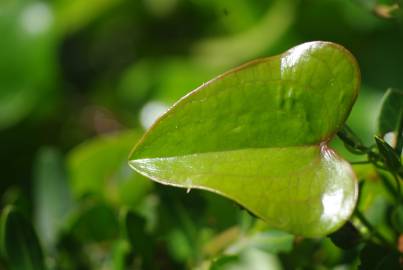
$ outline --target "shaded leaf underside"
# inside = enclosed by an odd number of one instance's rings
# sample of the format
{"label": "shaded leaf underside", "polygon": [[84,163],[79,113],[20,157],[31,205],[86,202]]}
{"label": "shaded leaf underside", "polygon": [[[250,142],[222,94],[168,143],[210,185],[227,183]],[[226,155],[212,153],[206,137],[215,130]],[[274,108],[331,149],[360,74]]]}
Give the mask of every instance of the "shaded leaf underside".
{"label": "shaded leaf underside", "polygon": [[[229,152],[220,152],[197,154],[175,157],[131,160],[130,165],[150,178],[160,183],[189,188],[198,188],[212,191],[228,197],[249,208],[276,228],[286,228],[296,234],[303,234],[307,236],[318,236],[323,231],[339,225],[341,221],[347,219],[351,212],[350,206],[355,203],[356,192],[353,172],[348,163],[342,160],[330,149],[325,146],[298,147],[236,150]],[[299,156],[291,161],[290,156]]]}

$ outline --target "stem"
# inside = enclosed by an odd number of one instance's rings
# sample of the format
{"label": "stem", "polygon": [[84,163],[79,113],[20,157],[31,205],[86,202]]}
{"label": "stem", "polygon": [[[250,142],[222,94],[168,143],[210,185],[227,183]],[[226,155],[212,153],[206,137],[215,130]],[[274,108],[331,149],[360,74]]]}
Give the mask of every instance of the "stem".
{"label": "stem", "polygon": [[373,162],[367,160],[365,161],[354,161],[348,162],[353,165],[368,164],[372,163]]}
{"label": "stem", "polygon": [[396,152],[398,156],[400,156],[402,152],[403,144],[403,109],[400,114],[399,122],[397,130],[397,135],[396,133],[397,138],[396,147]]}
{"label": "stem", "polygon": [[375,227],[371,224],[361,212],[357,209],[355,213],[357,217],[364,226],[366,227],[370,234],[371,234],[381,242],[385,245],[386,245],[395,249],[394,245],[389,242],[382,234],[377,231]]}
{"label": "stem", "polygon": [[401,184],[399,178],[396,173],[393,173],[394,178],[396,182],[396,186],[399,200],[402,202],[403,202],[403,199],[401,191]]}
{"label": "stem", "polygon": [[367,153],[369,149],[364,145],[363,144],[361,140],[353,131],[348,125],[344,124],[344,125],[341,130],[337,133],[338,136],[345,145],[348,150],[353,153],[358,155]]}

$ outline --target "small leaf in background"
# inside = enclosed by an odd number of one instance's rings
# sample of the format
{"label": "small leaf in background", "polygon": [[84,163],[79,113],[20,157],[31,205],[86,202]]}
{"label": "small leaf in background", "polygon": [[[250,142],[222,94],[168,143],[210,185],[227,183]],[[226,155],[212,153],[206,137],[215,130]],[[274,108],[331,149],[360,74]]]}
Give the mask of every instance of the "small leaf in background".
{"label": "small leaf in background", "polygon": [[379,151],[384,160],[386,166],[393,172],[398,172],[402,165],[399,157],[391,146],[379,137],[375,136],[375,140]]}
{"label": "small leaf in background", "polygon": [[360,263],[358,269],[361,270],[379,270],[384,269],[393,270],[397,270],[401,269],[399,261],[399,254],[395,251],[390,250],[382,246],[376,245],[377,244],[368,243],[362,250],[360,254]]}
{"label": "small leaf in background", "polygon": [[122,132],[117,134],[104,136],[90,140],[78,146],[71,151],[68,156],[68,166],[72,190],[74,195],[79,198],[89,194],[97,195],[114,204],[123,205],[136,206],[152,188],[152,183],[138,173],[132,171],[127,164],[127,160],[132,142],[139,138],[139,134],[135,132]]}
{"label": "small leaf in background", "polygon": [[358,245],[362,239],[360,233],[354,226],[351,222],[346,222],[340,229],[333,233],[328,236],[334,244],[338,247],[342,249],[349,249],[354,247]]}
{"label": "small leaf in background", "polygon": [[397,134],[400,125],[401,127],[403,120],[403,91],[401,90],[392,88],[387,90],[382,99],[381,109],[378,118],[378,132],[382,137],[389,133],[393,134],[391,145],[395,147],[397,142],[398,136],[402,136],[402,134]]}
{"label": "small leaf in background", "polygon": [[2,211],[1,222],[1,245],[3,256],[5,256],[11,270],[44,270],[45,268],[43,252],[36,234],[33,227],[27,219],[17,210],[13,207],[7,207]]}
{"label": "small leaf in background", "polygon": [[38,233],[43,241],[43,243],[50,247],[54,246],[57,235],[73,206],[73,202],[71,197],[66,170],[64,166],[64,160],[60,152],[53,148],[42,148],[37,155],[34,174],[35,174],[34,190],[35,214],[35,223],[38,229]]}
{"label": "small leaf in background", "polygon": [[253,61],[230,71],[203,85],[183,98],[158,120],[139,142],[131,154],[129,163],[134,170],[158,182],[188,189],[199,188],[215,192],[236,201],[277,229],[282,229],[296,234],[313,237],[325,235],[339,228],[350,216],[355,206],[357,194],[357,182],[349,164],[336,155],[326,144],[343,125],[358,94],[360,79],[358,66],[352,55],[345,49],[337,44],[326,42],[310,42],[295,47],[280,55]]}
{"label": "small leaf in background", "polygon": [[113,239],[117,237],[119,229],[119,225],[117,215],[112,207],[102,202],[90,201],[85,204],[71,217],[70,223],[67,229],[70,234],[74,236],[74,238],[83,242],[99,242]]}

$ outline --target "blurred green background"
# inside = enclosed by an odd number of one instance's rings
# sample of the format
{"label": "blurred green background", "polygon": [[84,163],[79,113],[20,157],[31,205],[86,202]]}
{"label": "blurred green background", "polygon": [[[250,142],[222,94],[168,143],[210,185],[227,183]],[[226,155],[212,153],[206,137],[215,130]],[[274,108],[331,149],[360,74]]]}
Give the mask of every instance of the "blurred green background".
{"label": "blurred green background", "polygon": [[2,207],[11,204],[16,205],[33,223],[44,248],[49,269],[208,269],[211,259],[216,258],[230,246],[234,252],[217,263],[214,269],[306,269],[326,269],[330,267],[349,267],[355,263],[355,252],[341,252],[329,240],[303,241],[286,234],[270,230],[233,203],[216,195],[193,190],[189,195],[183,190],[156,185],[130,170],[127,164],[129,152],[146,128],[177,99],[204,82],[229,69],[250,60],[280,53],[302,42],[320,40],[337,42],[349,49],[356,57],[362,69],[362,90],[348,123],[368,143],[375,131],[375,119],[381,97],[388,87],[403,87],[403,29],[398,1],[353,0],[48,0],[0,0],[0,156],[1,172],[0,191]]}

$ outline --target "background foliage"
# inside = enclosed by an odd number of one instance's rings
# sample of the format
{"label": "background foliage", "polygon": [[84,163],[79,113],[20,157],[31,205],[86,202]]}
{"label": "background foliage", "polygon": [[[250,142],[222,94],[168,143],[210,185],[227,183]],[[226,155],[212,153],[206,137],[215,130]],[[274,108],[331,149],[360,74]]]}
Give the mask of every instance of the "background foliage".
{"label": "background foliage", "polygon": [[[382,269],[394,269],[372,263],[394,256],[375,244],[364,247],[359,245],[347,250],[339,249],[329,238],[306,239],[273,230],[238,207],[232,202],[211,193],[194,190],[189,194],[184,190],[157,185],[130,170],[126,162],[131,147],[155,118],[177,99],[210,78],[246,61],[260,57],[277,54],[299,43],[314,40],[327,40],[342,44],[356,56],[362,70],[362,86],[360,95],[348,122],[365,144],[372,145],[382,96],[388,87],[402,88],[403,38],[402,19],[398,1],[354,0],[275,0],[271,1],[249,0],[136,0],[2,0],[0,6],[0,144],[2,224],[1,231],[2,239],[0,269],[42,269],[44,264],[50,269],[346,269],[354,269],[360,262],[360,256],[368,259],[362,269],[378,266]],[[392,225],[391,216],[401,217],[402,208],[393,210],[394,198],[381,182],[388,177],[377,173],[371,165],[356,165],[355,170],[363,184],[359,208],[366,217],[389,242],[395,241],[403,228],[397,217]],[[344,150],[341,141],[333,143],[348,160],[360,159]],[[22,246],[27,253],[22,257],[15,258]]]}

